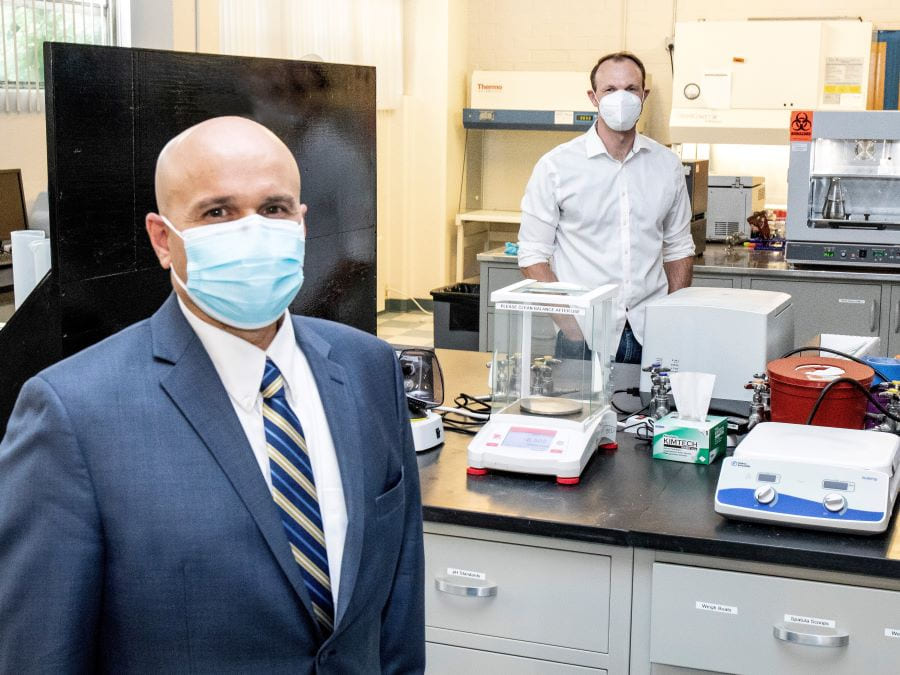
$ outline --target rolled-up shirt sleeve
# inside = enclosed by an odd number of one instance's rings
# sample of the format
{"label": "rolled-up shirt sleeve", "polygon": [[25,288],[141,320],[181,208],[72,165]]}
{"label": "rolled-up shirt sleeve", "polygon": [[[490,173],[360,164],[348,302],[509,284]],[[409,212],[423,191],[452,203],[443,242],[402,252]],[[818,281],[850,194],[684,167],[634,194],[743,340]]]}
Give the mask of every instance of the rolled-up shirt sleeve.
{"label": "rolled-up shirt sleeve", "polygon": [[546,158],[542,158],[535,166],[521,202],[521,221],[518,238],[518,267],[526,267],[536,264],[549,262],[555,250],[556,244],[556,232],[559,221],[559,209],[556,196],[554,172]]}
{"label": "rolled-up shirt sleeve", "polygon": [[679,162],[676,166],[674,178],[675,182],[675,197],[672,207],[663,219],[663,262],[669,262],[692,256],[696,253],[690,227],[691,209],[682,166]]}

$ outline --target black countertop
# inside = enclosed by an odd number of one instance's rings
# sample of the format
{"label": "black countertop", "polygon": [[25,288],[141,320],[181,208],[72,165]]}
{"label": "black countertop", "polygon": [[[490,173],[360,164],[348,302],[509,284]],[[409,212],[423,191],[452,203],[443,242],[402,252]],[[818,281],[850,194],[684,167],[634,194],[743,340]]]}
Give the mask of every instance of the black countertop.
{"label": "black countertop", "polygon": [[[649,444],[637,442],[632,435],[620,433],[618,451],[598,451],[583,472],[581,482],[574,486],[558,485],[553,478],[496,472],[483,476],[467,476],[466,447],[471,437],[448,431],[445,445],[419,455],[419,462],[425,520],[529,534],[772,563],[896,578],[900,577],[900,526],[895,516],[886,534],[871,536],[840,534],[727,520],[713,511],[714,494],[722,459],[706,466],[652,459]],[[453,386],[456,374],[462,369],[484,379],[483,362],[490,357],[484,354],[438,350],[450,392],[462,389]]]}

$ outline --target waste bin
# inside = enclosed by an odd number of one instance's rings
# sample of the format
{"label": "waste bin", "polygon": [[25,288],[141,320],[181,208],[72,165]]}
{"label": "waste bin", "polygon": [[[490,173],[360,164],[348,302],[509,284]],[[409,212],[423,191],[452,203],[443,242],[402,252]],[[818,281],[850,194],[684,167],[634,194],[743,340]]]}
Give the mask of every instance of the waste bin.
{"label": "waste bin", "polygon": [[478,351],[479,342],[479,318],[480,284],[458,283],[453,285],[435,289],[430,292],[434,302],[433,320],[434,324],[434,347],[441,348]]}

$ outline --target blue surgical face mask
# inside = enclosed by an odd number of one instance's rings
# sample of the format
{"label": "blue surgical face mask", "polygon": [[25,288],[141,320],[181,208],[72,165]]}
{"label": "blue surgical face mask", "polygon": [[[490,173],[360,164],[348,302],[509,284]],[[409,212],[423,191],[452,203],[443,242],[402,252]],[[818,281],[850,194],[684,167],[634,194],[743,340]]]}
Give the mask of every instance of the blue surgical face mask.
{"label": "blue surgical face mask", "polygon": [[161,217],[171,230],[184,241],[187,264],[187,281],[180,279],[172,267],[172,277],[203,313],[225,324],[240,329],[258,329],[275,322],[284,312],[302,286],[305,239],[303,222],[271,219],[255,214],[237,220],[190,228],[179,232],[166,217]]}

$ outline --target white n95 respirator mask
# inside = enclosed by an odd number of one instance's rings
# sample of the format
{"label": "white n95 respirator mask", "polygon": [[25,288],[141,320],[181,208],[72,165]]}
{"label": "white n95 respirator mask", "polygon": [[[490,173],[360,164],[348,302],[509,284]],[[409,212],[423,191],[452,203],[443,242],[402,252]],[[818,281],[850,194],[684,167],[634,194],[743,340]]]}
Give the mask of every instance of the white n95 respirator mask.
{"label": "white n95 respirator mask", "polygon": [[240,329],[258,329],[276,322],[302,287],[305,238],[303,222],[266,218],[256,213],[238,220],[195,227],[182,231],[177,230],[165,216],[161,216],[171,231],[183,240],[187,262],[187,281],[180,279],[172,267],[172,275],[175,281],[205,314],[225,324]]}
{"label": "white n95 respirator mask", "polygon": [[643,100],[633,93],[623,90],[617,90],[600,98],[598,108],[599,115],[610,129],[617,131],[626,131],[632,129],[637,122],[642,111]]}

